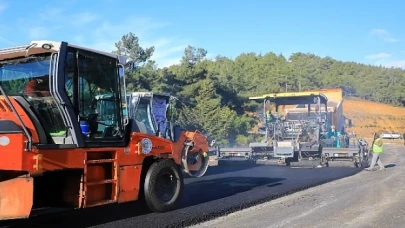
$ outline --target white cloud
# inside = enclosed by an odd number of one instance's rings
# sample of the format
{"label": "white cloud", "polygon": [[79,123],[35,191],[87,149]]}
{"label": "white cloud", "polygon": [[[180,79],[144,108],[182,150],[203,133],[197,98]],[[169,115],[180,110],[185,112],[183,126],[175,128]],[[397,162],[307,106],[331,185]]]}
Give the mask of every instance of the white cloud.
{"label": "white cloud", "polygon": [[173,58],[163,59],[159,61],[159,67],[162,68],[180,64],[181,57],[177,57]]}
{"label": "white cloud", "polygon": [[[144,48],[154,46],[155,50],[151,59],[156,61],[159,67],[162,67],[178,63],[183,55],[185,49],[190,42],[179,37],[173,37],[166,35],[160,36],[156,35],[160,29],[167,27],[170,23],[163,21],[156,21],[155,19],[147,17],[138,17],[132,16],[111,21],[104,19],[103,15],[90,11],[85,10],[72,13],[61,5],[58,9],[53,6],[45,7],[38,12],[17,19],[18,29],[22,36],[28,38],[27,42],[33,39],[45,39],[64,40],[79,45],[108,52],[115,50],[115,43],[119,41],[122,36],[131,32],[135,34],[139,39],[139,44]],[[0,36],[0,43],[2,41]]]}
{"label": "white cloud", "polygon": [[[177,42],[175,41],[177,40],[173,39],[166,45],[164,46],[160,46],[152,45],[155,46],[155,52],[152,57],[151,59],[155,60],[158,64],[159,67],[169,67],[170,65],[179,64],[182,57],[184,53],[185,48],[187,47],[188,43],[184,42]],[[176,45],[175,46],[176,43],[180,43]]]}
{"label": "white cloud", "polygon": [[207,53],[206,58],[207,59],[211,60],[215,60],[215,58],[219,55],[215,53]]}
{"label": "white cloud", "polygon": [[[168,45],[169,44],[174,41],[171,39],[165,38],[161,38],[159,39],[152,43],[154,44],[151,44],[155,46],[155,48],[157,48]],[[144,43],[148,46],[149,46],[151,45],[146,42]]]}
{"label": "white cloud", "polygon": [[109,39],[113,39],[116,43],[122,36],[123,35],[132,32],[139,37],[142,42],[142,36],[146,36],[152,30],[159,29],[167,26],[170,24],[161,22],[157,22],[150,18],[129,17],[125,20],[117,21],[117,25],[107,21],[99,22],[100,26],[96,27],[93,35],[105,40]]}
{"label": "white cloud", "polygon": [[379,53],[377,54],[372,54],[365,56],[365,59],[374,60],[379,59],[383,59],[390,58],[391,56],[391,54],[385,53]]}
{"label": "white cloud", "polygon": [[405,68],[405,60],[394,60],[396,61],[391,61],[383,63],[380,65],[387,67],[403,68]]}
{"label": "white cloud", "polygon": [[130,32],[134,33],[139,39],[139,43],[144,49],[152,46],[156,47],[154,53],[151,59],[156,61],[159,67],[164,67],[179,63],[185,49],[189,43],[187,40],[183,40],[177,37],[155,37],[151,35],[152,32],[169,25],[169,23],[163,22],[158,22],[150,18],[143,18],[129,17],[121,23],[114,24],[107,21],[101,23],[99,27],[95,29],[93,33],[86,35],[86,38],[80,35],[75,36],[74,41],[78,42],[77,45],[84,45],[94,49],[98,49],[109,52],[115,50],[115,43],[119,41],[122,36]]}
{"label": "white cloud", "polygon": [[153,44],[148,46],[152,46],[153,45],[155,48],[155,52],[153,56],[156,59],[160,59],[165,58],[175,53],[181,53],[183,54],[185,49],[187,46],[187,44],[174,45],[172,44],[176,42],[173,40],[172,40],[163,46],[159,46],[155,44]]}
{"label": "white cloud", "polygon": [[391,68],[391,67],[398,68],[403,68],[405,71],[405,59],[395,59],[387,58],[385,59],[376,59],[371,63],[370,64],[375,66],[379,66]]}
{"label": "white cloud", "polygon": [[33,27],[28,30],[28,35],[30,39],[46,39],[48,36],[50,32],[46,27],[39,26],[37,27]]}
{"label": "white cloud", "polygon": [[394,43],[400,40],[395,38],[389,33],[389,32],[383,29],[373,29],[370,33],[370,35],[375,36],[385,41],[385,42]]}

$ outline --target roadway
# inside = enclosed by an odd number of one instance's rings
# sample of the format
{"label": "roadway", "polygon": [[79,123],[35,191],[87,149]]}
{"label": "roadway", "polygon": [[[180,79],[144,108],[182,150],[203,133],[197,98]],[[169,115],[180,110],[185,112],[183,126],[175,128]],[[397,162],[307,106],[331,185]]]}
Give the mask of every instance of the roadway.
{"label": "roadway", "polygon": [[259,227],[308,227],[327,228],[332,227],[341,228],[374,228],[387,227],[391,228],[404,227],[405,221],[405,160],[404,145],[385,145],[386,152],[381,159],[387,170],[370,172],[365,170],[355,175],[302,191],[259,205],[243,210],[192,227],[194,228],[211,227],[222,228],[220,227]]}
{"label": "roadway", "polygon": [[141,203],[133,203],[108,206],[101,208],[92,208],[87,210],[61,213],[50,216],[39,216],[29,220],[10,223],[8,227],[110,227],[118,228],[127,227],[184,227],[199,223],[271,200],[331,181],[356,174],[362,170],[352,167],[306,168],[297,169],[281,166],[257,165],[223,165],[209,167],[206,176],[197,179],[191,178],[186,178],[184,196],[180,209],[166,213],[149,213]]}

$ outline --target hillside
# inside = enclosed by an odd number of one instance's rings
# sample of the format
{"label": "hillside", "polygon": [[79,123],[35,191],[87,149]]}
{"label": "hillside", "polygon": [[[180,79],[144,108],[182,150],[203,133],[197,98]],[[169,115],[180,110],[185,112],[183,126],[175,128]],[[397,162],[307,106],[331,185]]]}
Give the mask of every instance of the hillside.
{"label": "hillside", "polygon": [[[127,89],[134,91],[150,91],[168,93],[179,99],[176,101],[177,115],[174,122],[191,131],[198,129],[206,134],[211,139],[215,139],[218,145],[244,145],[257,140],[257,135],[251,134],[251,130],[260,122],[258,118],[244,114],[256,112],[262,108],[260,103],[248,99],[248,97],[277,92],[292,92],[314,90],[325,88],[341,88],[344,96],[354,96],[365,100],[399,106],[405,106],[405,70],[398,68],[387,68],[337,60],[330,57],[322,57],[309,53],[294,52],[288,57],[273,52],[263,53],[256,53],[252,52],[242,53],[233,58],[219,55],[212,59],[206,58],[208,52],[203,48],[190,46],[186,47],[180,63],[169,67],[159,68],[152,59],[154,47],[141,48],[136,37],[133,33],[122,36],[120,41],[116,43],[117,53],[127,55],[136,60],[126,72]],[[376,103],[352,104],[348,101],[346,110],[348,117],[352,116],[355,125],[353,129],[363,134],[379,129],[405,131],[401,121],[405,116],[403,109],[396,109],[386,105],[381,106]],[[369,109],[375,108],[375,113]]]}
{"label": "hillside", "polygon": [[369,137],[374,131],[384,131],[404,133],[405,131],[405,108],[396,107],[389,105],[381,103],[349,98],[344,100],[344,114],[353,121],[353,127],[347,130],[354,131],[359,136],[365,137]]}

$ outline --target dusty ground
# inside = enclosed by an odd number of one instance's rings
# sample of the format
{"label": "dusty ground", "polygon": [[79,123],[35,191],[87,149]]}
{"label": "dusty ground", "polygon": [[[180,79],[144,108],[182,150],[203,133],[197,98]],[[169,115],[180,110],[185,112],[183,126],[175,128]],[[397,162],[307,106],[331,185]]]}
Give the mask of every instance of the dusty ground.
{"label": "dusty ground", "polygon": [[337,227],[354,227],[358,228],[363,227],[376,227],[380,228],[385,227],[389,227],[396,228],[405,226],[405,149],[404,145],[392,144],[386,146],[386,152],[382,158],[383,162],[387,168],[386,171],[372,171],[374,172],[363,171],[353,176],[345,178],[326,184],[322,185],[284,197],[219,218],[193,227],[287,227],[303,227],[308,228]]}

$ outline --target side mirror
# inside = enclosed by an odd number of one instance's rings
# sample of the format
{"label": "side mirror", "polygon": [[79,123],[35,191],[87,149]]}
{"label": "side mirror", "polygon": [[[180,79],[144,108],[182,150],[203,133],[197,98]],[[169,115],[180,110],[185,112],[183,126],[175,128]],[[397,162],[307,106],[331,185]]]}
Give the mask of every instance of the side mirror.
{"label": "side mirror", "polygon": [[121,78],[125,77],[124,66],[119,64],[118,66],[118,70],[120,78]]}

